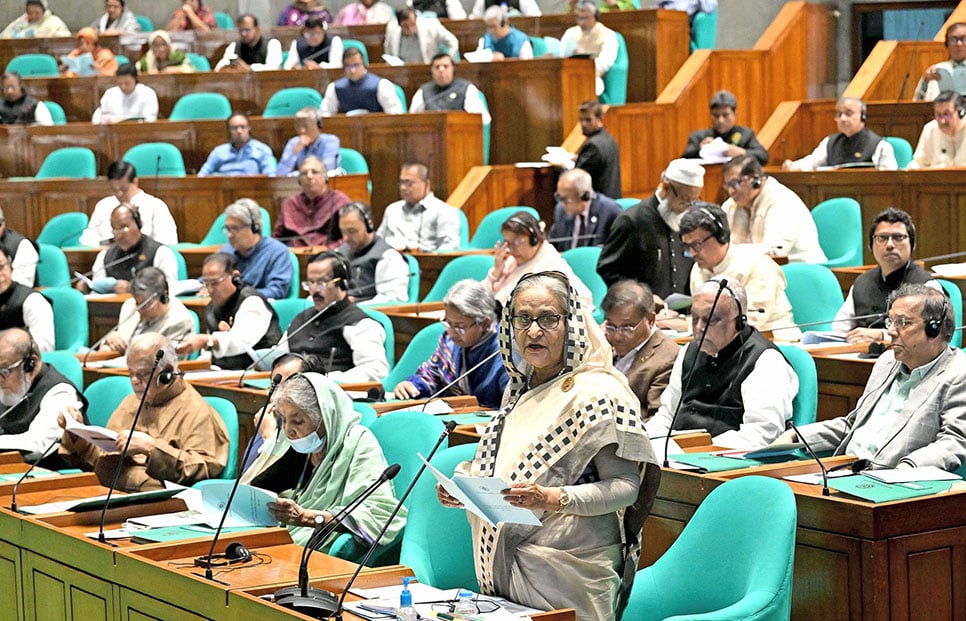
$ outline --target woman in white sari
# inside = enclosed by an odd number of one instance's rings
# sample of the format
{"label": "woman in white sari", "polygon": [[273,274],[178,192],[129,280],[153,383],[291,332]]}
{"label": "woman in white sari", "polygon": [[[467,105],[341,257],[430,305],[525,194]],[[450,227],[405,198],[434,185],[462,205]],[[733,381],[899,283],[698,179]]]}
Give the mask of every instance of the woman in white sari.
{"label": "woman in white sari", "polygon": [[[660,471],[642,422],[639,402],[613,364],[611,349],[565,276],[557,271],[524,276],[517,285],[504,312],[499,344],[511,380],[501,409],[486,429],[474,460],[460,465],[463,472],[476,476],[500,476],[511,485],[503,495],[511,504],[533,510],[542,523],[539,527],[501,523],[494,528],[468,513],[473,532],[476,571],[481,590],[540,609],[576,608],[578,619],[613,619],[619,617],[635,571],[640,548],[639,535],[659,483]],[[524,360],[518,367],[513,364],[509,350],[513,338]],[[448,507],[460,504],[439,488],[439,500]]]}

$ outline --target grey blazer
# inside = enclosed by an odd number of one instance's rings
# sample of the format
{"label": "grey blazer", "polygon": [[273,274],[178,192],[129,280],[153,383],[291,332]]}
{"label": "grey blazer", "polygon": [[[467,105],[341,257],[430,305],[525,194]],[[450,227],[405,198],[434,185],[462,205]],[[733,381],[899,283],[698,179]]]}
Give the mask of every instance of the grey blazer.
{"label": "grey blazer", "polygon": [[[939,359],[920,384],[912,389],[901,412],[888,429],[887,437],[874,459],[874,468],[893,467],[904,459],[916,466],[935,466],[952,471],[966,461],[966,355],[961,350],[948,347],[941,354]],[[869,418],[877,402],[888,389],[901,366],[890,349],[875,364],[866,388],[855,409],[846,416],[801,427],[801,433],[817,452],[835,449],[835,455],[844,454],[856,428],[861,427]]]}

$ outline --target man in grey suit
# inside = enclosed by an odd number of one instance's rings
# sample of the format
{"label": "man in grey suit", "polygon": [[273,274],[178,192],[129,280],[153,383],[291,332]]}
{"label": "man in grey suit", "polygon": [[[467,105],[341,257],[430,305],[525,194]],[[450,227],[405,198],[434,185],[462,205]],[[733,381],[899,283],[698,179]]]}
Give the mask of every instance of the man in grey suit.
{"label": "man in grey suit", "polygon": [[[870,460],[873,468],[893,468],[931,466],[954,470],[966,460],[966,354],[949,346],[955,327],[952,308],[944,293],[920,284],[903,286],[893,294],[886,326],[892,340],[892,347],[876,362],[866,388],[855,409],[847,416],[802,427],[800,432],[816,451],[834,450],[836,454],[849,454]],[[785,433],[776,442],[791,441],[793,433]]]}

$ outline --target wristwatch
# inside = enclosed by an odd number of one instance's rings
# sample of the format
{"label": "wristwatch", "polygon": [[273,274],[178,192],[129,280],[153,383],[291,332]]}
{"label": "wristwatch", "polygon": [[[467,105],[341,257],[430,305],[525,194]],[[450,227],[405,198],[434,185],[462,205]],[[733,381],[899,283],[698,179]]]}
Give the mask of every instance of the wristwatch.
{"label": "wristwatch", "polygon": [[208,336],[206,348],[208,351],[212,351],[214,346],[213,340],[213,336],[209,333]]}
{"label": "wristwatch", "polygon": [[326,522],[325,512],[321,511],[316,513],[313,519],[314,525],[317,528],[323,526]]}
{"label": "wristwatch", "polygon": [[569,494],[565,488],[561,487],[559,497],[559,505],[557,509],[558,513],[563,511],[571,502],[571,498]]}

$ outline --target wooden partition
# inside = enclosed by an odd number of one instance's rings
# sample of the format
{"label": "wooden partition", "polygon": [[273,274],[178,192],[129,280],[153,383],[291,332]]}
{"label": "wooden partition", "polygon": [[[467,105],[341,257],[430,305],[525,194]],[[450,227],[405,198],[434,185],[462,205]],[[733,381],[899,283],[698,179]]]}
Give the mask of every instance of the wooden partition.
{"label": "wooden partition", "polygon": [[[365,155],[372,173],[373,189],[372,201],[377,220],[388,203],[398,199],[397,174],[401,165],[409,160],[429,163],[435,192],[445,197],[472,167],[482,163],[482,131],[479,116],[460,112],[445,113],[434,112],[400,116],[373,114],[362,117],[337,116],[326,121],[326,131],[338,135],[343,146],[357,149]],[[214,147],[227,141],[225,123],[221,121],[161,122],[94,127],[80,122],[51,127],[0,126],[0,138],[7,146],[0,154],[0,170],[7,176],[28,176],[34,174],[46,156],[55,149],[68,146],[83,146],[92,149],[97,156],[99,173],[105,174],[110,162],[120,158],[133,145],[151,141],[171,142],[181,150],[189,173],[198,170]],[[293,133],[292,120],[285,118],[253,118],[252,134],[272,146],[277,155]],[[139,171],[142,180],[154,176],[156,171]]]}
{"label": "wooden partition", "polygon": [[449,196],[448,203],[463,210],[470,224],[471,230],[475,230],[484,216],[488,213],[506,206],[517,205],[534,207],[539,212],[542,220],[551,222],[555,203],[553,196],[556,189],[556,172],[549,166],[541,168],[518,167],[507,165],[499,166],[478,166],[473,168]]}

